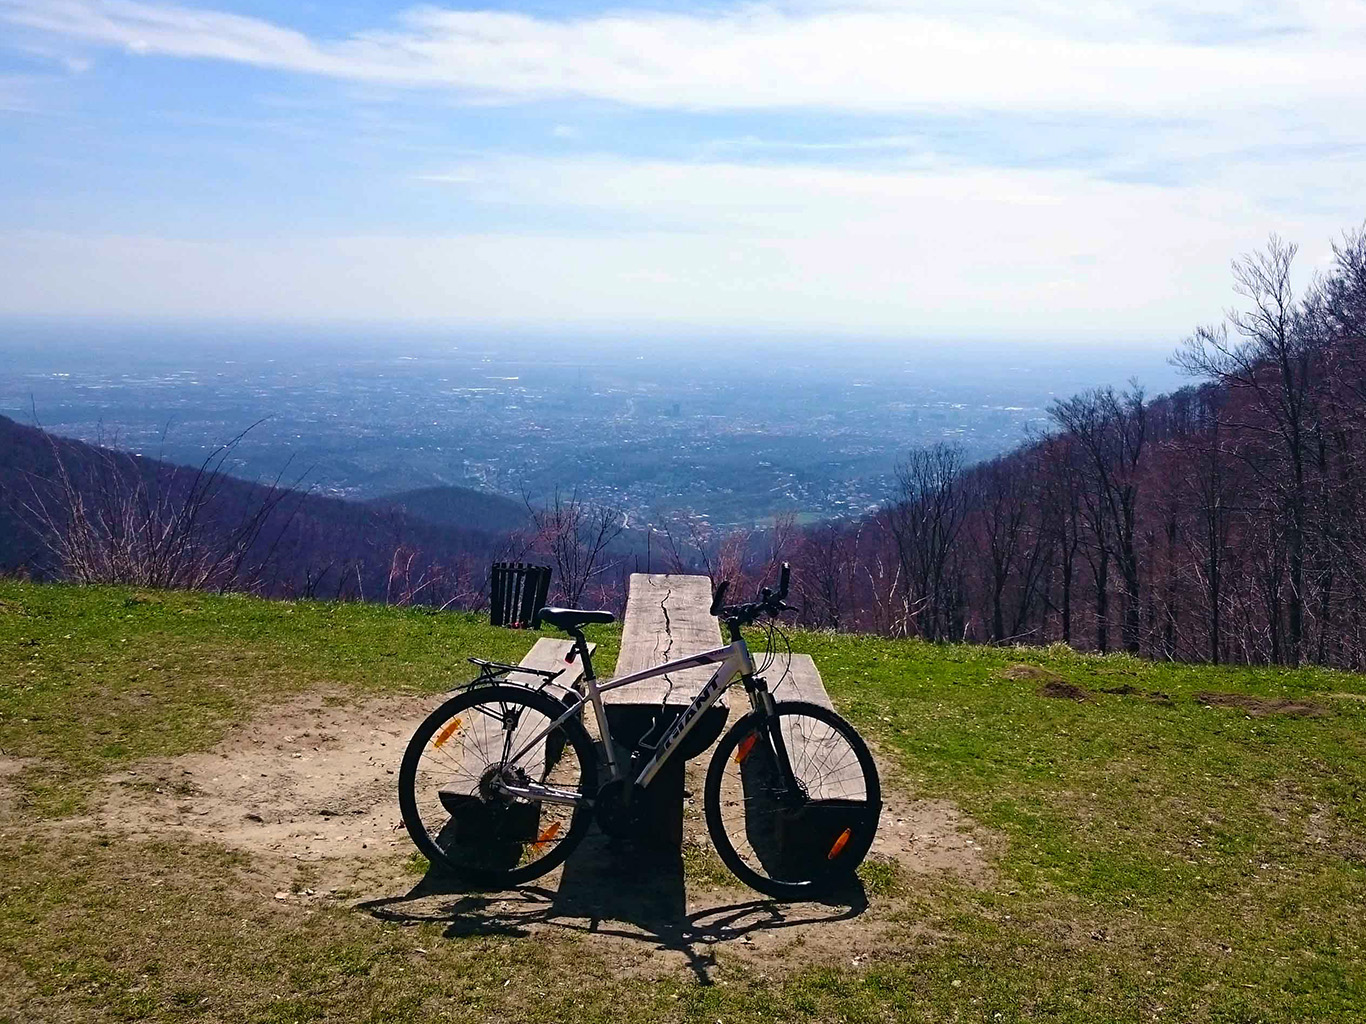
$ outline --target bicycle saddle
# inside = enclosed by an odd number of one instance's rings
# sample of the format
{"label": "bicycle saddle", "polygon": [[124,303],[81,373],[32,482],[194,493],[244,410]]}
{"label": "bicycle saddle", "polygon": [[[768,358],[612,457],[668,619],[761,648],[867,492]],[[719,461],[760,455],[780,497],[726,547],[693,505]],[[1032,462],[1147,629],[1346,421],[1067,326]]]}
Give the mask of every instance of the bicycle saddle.
{"label": "bicycle saddle", "polygon": [[537,614],[538,621],[571,633],[586,624],[602,624],[614,622],[616,618],[612,612],[603,610],[586,610],[551,607],[544,607]]}

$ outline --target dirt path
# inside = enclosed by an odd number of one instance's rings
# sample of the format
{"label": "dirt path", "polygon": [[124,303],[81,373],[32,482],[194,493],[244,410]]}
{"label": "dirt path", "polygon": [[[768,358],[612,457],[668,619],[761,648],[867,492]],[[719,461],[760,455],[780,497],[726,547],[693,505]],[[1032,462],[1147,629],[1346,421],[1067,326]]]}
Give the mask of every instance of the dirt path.
{"label": "dirt path", "polygon": [[108,796],[95,816],[101,825],[136,837],[179,830],[244,851],[303,861],[368,859],[409,847],[398,813],[396,773],[408,737],[436,702],[430,698],[377,700],[357,706],[315,696],[269,710],[209,752],[140,763],[135,769],[110,776]]}
{"label": "dirt path", "polygon": [[[253,854],[253,869],[283,887],[274,898],[290,901],[328,898],[328,892],[342,892],[359,909],[386,920],[446,922],[448,934],[528,934],[545,929],[591,937],[623,971],[709,970],[719,950],[780,966],[820,959],[864,960],[885,949],[890,932],[909,929],[892,921],[893,898],[851,892],[845,904],[777,904],[739,886],[684,878],[683,859],[653,860],[610,848],[605,838],[594,834],[566,865],[526,889],[497,895],[446,891],[411,873],[411,846],[397,812],[396,773],[408,737],[440,698],[383,699],[357,705],[316,695],[268,710],[210,752],[146,762],[108,778],[93,815],[82,823],[138,838],[178,833]],[[885,785],[887,803],[870,857],[895,864],[894,878],[937,876],[973,884],[989,879],[991,870],[981,830],[948,801],[909,800],[894,785]],[[706,758],[689,762],[685,849],[716,862],[699,808]],[[306,895],[289,891],[302,866],[311,881]]]}

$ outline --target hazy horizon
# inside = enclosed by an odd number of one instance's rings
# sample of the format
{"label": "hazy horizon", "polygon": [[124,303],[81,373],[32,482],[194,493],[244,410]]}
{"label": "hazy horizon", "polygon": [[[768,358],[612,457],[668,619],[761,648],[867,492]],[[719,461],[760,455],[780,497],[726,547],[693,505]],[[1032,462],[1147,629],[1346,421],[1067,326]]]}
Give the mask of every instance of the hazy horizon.
{"label": "hazy horizon", "polygon": [[839,341],[703,338],[633,345],[619,338],[415,331],[316,333],[303,338],[299,329],[106,325],[103,331],[51,323],[22,330],[0,323],[0,349],[11,372],[0,378],[0,413],[71,436],[190,464],[259,420],[233,456],[238,474],[268,480],[289,465],[324,493],[364,500],[423,487],[456,484],[517,497],[561,488],[621,507],[635,523],[683,515],[736,526],[788,511],[808,520],[857,516],[889,497],[897,462],[913,447],[945,440],[973,461],[1006,451],[1048,426],[1047,404],[1087,388],[1139,379],[1154,393],[1182,383],[1162,352],[1098,346],[854,345]]}

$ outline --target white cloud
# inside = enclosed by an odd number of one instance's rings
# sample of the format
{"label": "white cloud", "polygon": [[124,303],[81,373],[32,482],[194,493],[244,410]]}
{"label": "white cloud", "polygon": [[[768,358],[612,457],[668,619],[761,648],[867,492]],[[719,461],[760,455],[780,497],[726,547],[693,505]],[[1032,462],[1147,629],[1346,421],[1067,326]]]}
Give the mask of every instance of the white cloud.
{"label": "white cloud", "polygon": [[1328,238],[1344,225],[1333,216],[1277,217],[1233,191],[1100,182],[1072,172],[875,173],[794,167],[645,163],[602,159],[474,162],[431,187],[459,189],[473,199],[590,212],[617,230],[462,234],[445,237],[365,236],[201,242],[40,234],[0,236],[0,263],[13,269],[0,283],[0,310],[13,313],[65,311],[103,314],[495,321],[589,326],[609,322],[847,330],[908,334],[978,330],[1044,336],[1060,332],[1175,339],[1196,323],[1212,319],[1229,296],[1227,259],[1262,242],[1272,227],[1304,242],[1306,266],[1324,258]]}
{"label": "white cloud", "polygon": [[418,7],[404,12],[395,28],[372,29],[340,40],[321,40],[253,17],[135,0],[5,0],[3,16],[17,24],[138,53],[225,60],[367,82],[450,88],[478,102],[585,96],[644,107],[700,110],[810,108],[880,111],[939,109],[1039,110],[1162,115],[1273,107],[1338,100],[1360,111],[1366,90],[1366,18],[1361,5],[1324,0],[1203,10],[1198,21],[1180,8],[1113,4],[998,3],[933,8],[925,4],[751,4],[700,14],[624,11],[560,20],[515,13]]}
{"label": "white cloud", "polygon": [[[955,6],[848,0],[743,5],[690,15],[631,10],[561,19],[485,11],[411,8],[391,26],[328,40],[232,13],[131,0],[0,0],[0,18],[58,38],[152,55],[223,60],[356,82],[449,91],[460,100],[483,103],[585,97],[665,111],[766,110],[951,113],[970,137],[987,113],[1052,114],[1081,156],[1027,154],[1056,169],[1017,168],[991,143],[957,146],[957,158],[937,150],[934,133],[850,136],[813,131],[785,141],[716,138],[697,147],[714,158],[696,161],[526,155],[479,157],[415,170],[403,184],[450,196],[455,217],[473,207],[486,225],[515,209],[518,223],[558,227],[431,236],[406,233],[202,241],[29,232],[0,235],[0,312],[438,319],[592,324],[613,321],[793,326],[884,331],[1109,332],[1173,336],[1214,315],[1227,296],[1227,260],[1277,230],[1304,243],[1305,263],[1323,260],[1329,236],[1361,219],[1366,183],[1359,124],[1366,123],[1366,4],[1311,0],[1246,5],[1220,0],[1200,9],[1098,2],[969,0]],[[766,157],[762,165],[732,159],[737,152]],[[551,137],[573,138],[574,126],[559,124]]]}
{"label": "white cloud", "polygon": [[[578,210],[597,232],[653,231],[757,235],[770,239],[922,239],[938,253],[962,246],[980,260],[993,260],[1004,237],[1022,239],[1022,248],[1004,253],[1008,260],[1023,268],[1053,260],[1068,263],[1075,255],[1134,237],[1160,247],[1160,238],[1215,236],[1222,245],[1259,238],[1270,227],[1313,234],[1325,224],[1333,231],[1366,188],[1366,168],[1357,160],[1287,160],[1257,165],[1255,173],[1236,161],[1209,174],[1202,183],[1176,186],[1101,178],[1082,170],[973,167],[921,159],[872,170],[794,163],[679,162],[602,156],[542,158],[520,155],[472,158],[422,180],[450,188],[464,201],[556,211],[561,218]],[[1308,216],[1286,210],[1283,200],[1290,193],[1323,197]],[[1221,268],[1236,249],[1215,258]],[[995,237],[994,245],[982,246],[984,232]]]}

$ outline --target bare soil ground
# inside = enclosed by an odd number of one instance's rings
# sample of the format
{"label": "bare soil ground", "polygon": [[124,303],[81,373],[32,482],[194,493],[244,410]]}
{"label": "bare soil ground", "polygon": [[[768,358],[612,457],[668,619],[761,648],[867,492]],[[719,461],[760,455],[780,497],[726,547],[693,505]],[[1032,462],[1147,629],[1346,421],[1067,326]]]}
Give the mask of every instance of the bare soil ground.
{"label": "bare soil ground", "polygon": [[25,759],[12,757],[0,753],[0,808],[8,807],[14,796],[13,779],[21,773],[31,762]]}
{"label": "bare soil ground", "polygon": [[337,862],[339,866],[411,849],[398,812],[396,774],[407,739],[435,702],[431,699],[389,699],[353,706],[334,698],[313,696],[270,709],[209,752],[142,762],[136,768],[107,777],[106,794],[93,818],[104,828],[137,837],[177,830],[236,849],[289,861]]}
{"label": "bare soil ground", "polygon": [[991,877],[986,834],[948,801],[908,800],[884,770],[886,805],[870,857],[878,883],[869,894],[861,884],[834,903],[775,903],[731,880],[711,849],[699,805],[706,757],[689,762],[684,848],[681,855],[616,848],[595,832],[566,865],[527,888],[498,894],[455,891],[434,876],[421,878],[397,809],[396,774],[407,738],[436,703],[436,698],[389,698],[356,705],[318,694],[272,708],[209,752],[148,761],[106,778],[92,799],[93,813],[65,824],[137,838],[183,835],[252,854],[253,872],[281,902],[341,899],[386,921],[444,923],[449,934],[527,935],[547,928],[591,938],[621,971],[653,974],[687,968],[705,974],[719,950],[772,963],[775,970],[833,959],[862,963],[886,950],[889,938],[915,929],[896,920],[894,892],[918,875],[981,885]]}
{"label": "bare soil ground", "polygon": [[1283,714],[1302,717],[1317,717],[1326,713],[1326,709],[1320,704],[1307,700],[1291,698],[1269,698],[1246,694],[1212,691],[1206,691],[1195,694],[1195,700],[1204,705],[1242,709],[1250,716],[1259,717],[1274,714]]}

